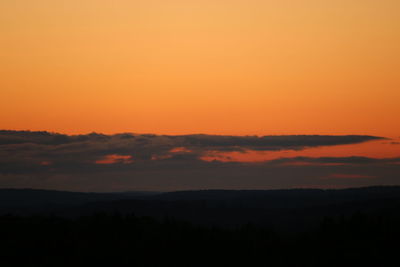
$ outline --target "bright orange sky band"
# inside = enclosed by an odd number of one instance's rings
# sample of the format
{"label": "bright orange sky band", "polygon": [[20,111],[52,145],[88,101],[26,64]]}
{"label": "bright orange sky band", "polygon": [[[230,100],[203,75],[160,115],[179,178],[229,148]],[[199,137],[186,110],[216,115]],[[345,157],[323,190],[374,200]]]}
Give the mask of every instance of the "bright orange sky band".
{"label": "bright orange sky band", "polygon": [[64,1],[42,0],[0,1],[0,129],[43,130],[66,133],[83,133],[94,132],[111,133],[124,132],[170,134],[199,133],[241,135],[296,134],[366,134],[397,138],[400,134],[399,116],[400,112],[400,0],[346,0],[326,1],[316,0],[270,1],[248,0],[142,0],[74,0]]}

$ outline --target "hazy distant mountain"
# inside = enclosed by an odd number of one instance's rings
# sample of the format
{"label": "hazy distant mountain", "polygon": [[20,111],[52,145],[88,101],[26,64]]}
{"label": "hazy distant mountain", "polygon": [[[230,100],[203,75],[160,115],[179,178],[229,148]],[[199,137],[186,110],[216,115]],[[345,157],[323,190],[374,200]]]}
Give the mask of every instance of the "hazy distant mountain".
{"label": "hazy distant mountain", "polygon": [[199,224],[231,226],[249,222],[284,229],[301,229],[311,227],[317,224],[326,216],[347,216],[359,212],[376,214],[390,212],[400,214],[400,187],[371,187],[363,188],[336,190],[325,190],[311,189],[239,191],[219,190],[187,191],[163,193],[151,192],[99,193],[84,193],[36,190],[22,190],[12,189],[0,190],[0,212],[5,213],[27,214],[38,213],[52,213],[64,216],[73,216],[86,215],[101,212],[111,213],[132,214],[140,216],[149,216],[162,219],[167,217]]}
{"label": "hazy distant mountain", "polygon": [[72,192],[48,190],[22,189],[0,189],[0,212],[12,212],[10,213],[46,211],[50,209],[54,211],[63,207],[77,206],[92,202],[107,201],[112,201],[124,199],[138,198],[144,196],[158,194],[155,192],[139,192],[105,193],[92,193]]}

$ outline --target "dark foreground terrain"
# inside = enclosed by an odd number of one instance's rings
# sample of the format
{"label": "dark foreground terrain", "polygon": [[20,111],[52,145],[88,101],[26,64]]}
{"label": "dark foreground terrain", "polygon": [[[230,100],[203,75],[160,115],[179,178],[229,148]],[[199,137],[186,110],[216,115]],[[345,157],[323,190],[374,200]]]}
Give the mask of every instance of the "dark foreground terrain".
{"label": "dark foreground terrain", "polygon": [[375,187],[369,188],[338,190],[288,190],[266,191],[200,191],[165,193],[149,193],[93,194],[28,190],[0,190],[1,207],[0,226],[0,260],[3,266],[236,266],[399,266],[400,230],[400,187]]}

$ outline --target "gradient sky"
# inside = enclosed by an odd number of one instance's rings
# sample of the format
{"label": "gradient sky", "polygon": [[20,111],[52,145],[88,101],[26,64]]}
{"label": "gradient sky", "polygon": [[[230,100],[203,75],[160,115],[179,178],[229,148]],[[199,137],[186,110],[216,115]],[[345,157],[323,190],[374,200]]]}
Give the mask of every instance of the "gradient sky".
{"label": "gradient sky", "polygon": [[197,133],[243,135],[290,134],[366,134],[391,137],[399,137],[400,91],[400,0],[294,0],[290,1],[274,0],[267,1],[255,0],[116,0],[0,0],[0,129],[45,130],[72,134],[96,131],[106,133],[129,132],[167,134],[184,134]]}
{"label": "gradient sky", "polygon": [[39,188],[80,191],[171,190],[224,188],[229,189],[257,189],[303,187],[343,187],[399,184],[400,170],[400,0],[392,0],[132,0],[0,0],[0,128],[13,131],[0,131],[0,188]]}

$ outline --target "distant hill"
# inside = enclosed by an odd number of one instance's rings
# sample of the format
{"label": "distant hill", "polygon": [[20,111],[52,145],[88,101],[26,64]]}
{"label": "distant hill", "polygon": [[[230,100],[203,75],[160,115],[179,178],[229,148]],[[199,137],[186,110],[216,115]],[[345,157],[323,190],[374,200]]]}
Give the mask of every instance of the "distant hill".
{"label": "distant hill", "polygon": [[158,194],[154,192],[140,192],[142,191],[134,192],[112,193],[88,193],[47,190],[25,189],[0,189],[0,212],[5,213],[19,213],[22,211],[26,212],[30,211],[34,212],[41,211],[48,211],[50,207],[55,210],[62,207],[78,206],[87,203],[103,201],[111,201],[136,198],[149,195]]}
{"label": "distant hill", "polygon": [[400,187],[396,186],[375,187],[333,190],[305,189],[277,190],[238,190],[215,190],[185,191],[164,193],[150,192],[98,193],[84,193],[36,190],[28,190],[6,189],[0,190],[0,214],[11,213],[23,215],[52,213],[63,216],[73,216],[88,215],[101,212],[108,213],[134,214],[140,216],[149,216],[160,219],[168,218],[206,225],[231,226],[252,223],[279,229],[290,230],[298,230],[310,228],[318,224],[326,217],[344,217],[359,213],[387,216],[389,214],[400,214]]}

